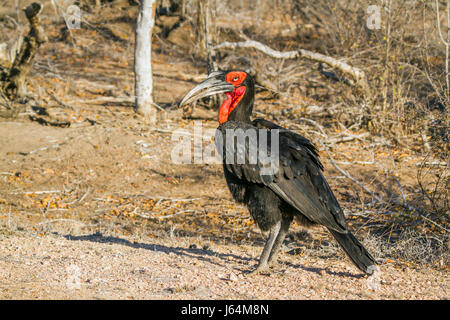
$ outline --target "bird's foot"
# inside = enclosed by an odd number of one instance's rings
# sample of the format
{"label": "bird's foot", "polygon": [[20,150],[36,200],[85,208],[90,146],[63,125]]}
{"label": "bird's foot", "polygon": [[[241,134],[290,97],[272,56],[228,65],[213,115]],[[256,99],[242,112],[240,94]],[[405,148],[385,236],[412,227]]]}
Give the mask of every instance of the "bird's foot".
{"label": "bird's foot", "polygon": [[258,264],[253,270],[248,273],[251,275],[256,275],[270,273],[270,270],[267,264],[261,265],[262,264]]}

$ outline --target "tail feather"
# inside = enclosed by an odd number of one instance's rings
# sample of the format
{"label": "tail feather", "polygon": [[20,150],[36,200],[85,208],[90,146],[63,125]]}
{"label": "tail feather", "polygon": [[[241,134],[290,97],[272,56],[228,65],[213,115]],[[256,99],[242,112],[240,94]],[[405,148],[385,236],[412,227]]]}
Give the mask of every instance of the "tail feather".
{"label": "tail feather", "polygon": [[340,233],[334,230],[330,230],[334,237],[341,246],[352,261],[359,269],[367,274],[372,274],[376,269],[376,261],[357,239],[356,239],[352,233]]}

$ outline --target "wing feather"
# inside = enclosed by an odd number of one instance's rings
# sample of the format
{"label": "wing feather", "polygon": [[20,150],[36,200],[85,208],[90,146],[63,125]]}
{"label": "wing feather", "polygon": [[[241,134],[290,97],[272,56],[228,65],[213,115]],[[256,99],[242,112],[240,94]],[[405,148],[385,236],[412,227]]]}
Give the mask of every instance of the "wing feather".
{"label": "wing feather", "polygon": [[237,156],[235,151],[233,164],[227,164],[223,167],[238,178],[251,183],[263,184],[270,188],[279,196],[313,222],[319,223],[333,230],[340,232],[348,232],[343,212],[322,173],[323,167],[319,159],[317,150],[309,140],[291,131],[285,129],[269,121],[262,119],[256,119],[250,124],[239,122],[229,121],[222,124],[218,129],[222,131],[223,137],[225,137],[226,129],[240,129],[245,130],[252,129],[267,130],[267,148],[270,152],[270,130],[279,129],[279,171],[272,175],[263,175],[262,170],[265,165],[259,161],[255,164],[248,162],[249,139],[246,139],[244,145],[237,143],[236,150],[244,151],[246,159],[245,163],[237,163]]}

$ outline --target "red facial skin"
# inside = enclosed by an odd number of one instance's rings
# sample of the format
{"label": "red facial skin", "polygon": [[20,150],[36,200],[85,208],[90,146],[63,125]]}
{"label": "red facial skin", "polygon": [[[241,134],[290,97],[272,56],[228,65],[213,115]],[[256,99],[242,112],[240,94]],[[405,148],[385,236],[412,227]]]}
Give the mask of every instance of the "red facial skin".
{"label": "red facial skin", "polygon": [[245,80],[246,76],[245,72],[234,71],[227,74],[225,78],[227,82],[232,84],[235,86],[235,90],[231,92],[225,93],[228,97],[222,104],[219,110],[219,123],[221,124],[227,121],[230,114],[233,110],[239,103],[245,94],[246,88],[245,86],[241,86],[242,82]]}

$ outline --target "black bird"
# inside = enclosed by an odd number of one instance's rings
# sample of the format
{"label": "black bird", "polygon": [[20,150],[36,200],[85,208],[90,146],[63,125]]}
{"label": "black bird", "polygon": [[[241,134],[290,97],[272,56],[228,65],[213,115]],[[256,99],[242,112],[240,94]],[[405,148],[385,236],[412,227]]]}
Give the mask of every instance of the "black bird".
{"label": "black bird", "polygon": [[[227,98],[219,108],[219,124],[216,136],[216,145],[223,158],[224,173],[229,188],[235,200],[246,204],[252,217],[262,231],[270,231],[261,256],[255,271],[264,270],[276,256],[288,231],[291,222],[295,218],[304,226],[319,224],[325,226],[331,233],[357,267],[366,274],[372,274],[376,267],[375,260],[349,230],[342,210],[322,173],[323,167],[319,159],[317,150],[309,140],[295,133],[264,119],[250,120],[255,96],[255,88],[252,76],[242,71],[219,71],[211,73],[208,78],[188,92],[179,105],[184,106],[200,98],[225,92]],[[256,147],[258,153],[263,147],[267,152],[266,158],[276,155],[278,160],[277,170],[270,172],[267,161],[252,158],[251,149]],[[271,145],[277,138],[278,150]]]}

